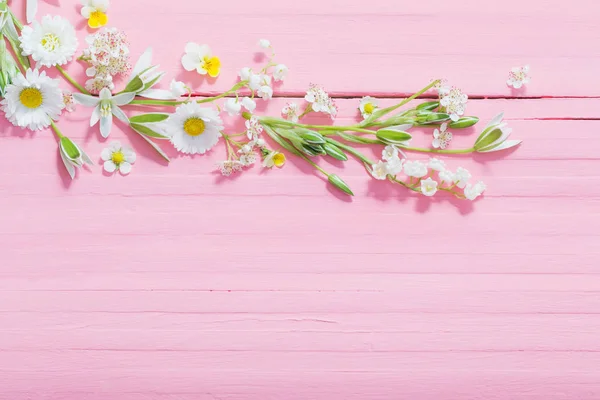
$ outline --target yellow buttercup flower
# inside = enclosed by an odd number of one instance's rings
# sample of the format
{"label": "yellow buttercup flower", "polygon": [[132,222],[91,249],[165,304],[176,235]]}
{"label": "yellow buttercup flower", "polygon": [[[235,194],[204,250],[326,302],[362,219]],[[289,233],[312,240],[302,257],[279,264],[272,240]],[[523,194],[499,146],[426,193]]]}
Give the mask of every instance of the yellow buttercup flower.
{"label": "yellow buttercup flower", "polygon": [[108,21],[108,18],[106,12],[109,5],[109,0],[83,0],[83,6],[81,12],[82,16],[88,19],[88,24],[90,28],[96,29],[106,25]]}
{"label": "yellow buttercup flower", "polygon": [[267,168],[271,168],[275,167],[280,168],[284,166],[286,162],[286,158],[284,154],[276,151],[272,151],[272,152],[268,154],[265,158],[263,162],[263,167]]}

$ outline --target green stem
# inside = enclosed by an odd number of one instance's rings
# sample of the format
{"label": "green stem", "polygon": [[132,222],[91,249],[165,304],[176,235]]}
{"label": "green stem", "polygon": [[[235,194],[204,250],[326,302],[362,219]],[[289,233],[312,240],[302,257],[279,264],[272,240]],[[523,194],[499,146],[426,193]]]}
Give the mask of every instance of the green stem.
{"label": "green stem", "polygon": [[394,106],[389,107],[382,110],[378,113],[378,117],[380,118],[389,113],[407,104],[411,101],[417,98],[435,86],[439,83],[439,80],[436,80],[418,92]]}
{"label": "green stem", "polygon": [[362,161],[363,162],[372,165],[376,163],[367,157],[354,148],[343,143],[337,141],[330,138],[325,139],[330,143],[346,151]]}
{"label": "green stem", "polygon": [[[167,100],[134,100],[128,105],[137,105],[160,106],[176,106],[187,103],[189,101]],[[217,96],[209,97],[194,101],[199,104],[212,102],[228,96],[233,93],[236,93],[240,87],[241,81],[231,89]]]}
{"label": "green stem", "polygon": [[475,148],[463,149],[450,150],[436,149],[424,148],[410,147],[406,147],[402,146],[401,148],[402,150],[418,152],[426,153],[445,154],[467,154],[475,152]]}
{"label": "green stem", "polygon": [[392,181],[391,182],[399,184],[404,187],[415,192],[420,193],[421,193],[420,189],[419,189],[415,186],[410,185],[400,180],[393,176],[388,176],[388,180]]}
{"label": "green stem", "polygon": [[57,126],[54,121],[51,121],[51,125],[52,129],[58,138],[60,139],[64,137],[64,135],[62,134]]}
{"label": "green stem", "polygon": [[88,95],[91,95],[91,93],[72,78],[60,65],[56,65],[56,69],[62,74],[65,79],[81,92]]}

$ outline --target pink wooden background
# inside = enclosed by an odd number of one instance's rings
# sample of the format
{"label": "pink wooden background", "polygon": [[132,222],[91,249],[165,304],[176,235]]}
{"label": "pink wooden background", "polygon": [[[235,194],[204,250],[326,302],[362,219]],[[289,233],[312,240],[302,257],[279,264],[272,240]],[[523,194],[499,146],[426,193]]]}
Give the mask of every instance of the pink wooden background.
{"label": "pink wooden background", "polygon": [[[503,156],[445,159],[453,167],[465,165],[490,186],[484,199],[473,204],[441,199],[430,201],[369,179],[358,164],[350,163],[341,172],[358,195],[351,200],[336,195],[304,165],[292,160],[283,171],[251,171],[230,181],[213,174],[212,165],[224,156],[223,147],[202,158],[176,157],[168,169],[121,124],[111,137],[133,145],[140,156],[130,177],[106,177],[98,166],[72,183],[60,169],[55,140],[49,131],[31,136],[1,122],[0,152],[0,400],[43,399],[88,400],[395,399],[600,400],[600,260],[597,229],[600,221],[600,77],[600,6],[591,0],[419,1],[381,0],[228,1],[148,0],[114,0],[109,12],[111,24],[128,31],[135,57],[150,43],[169,77],[192,79],[196,89],[209,93],[229,87],[240,67],[253,63],[258,38],[268,37],[291,72],[281,96],[300,97],[309,82],[322,83],[341,100],[340,124],[356,118],[357,97],[367,93],[396,98],[424,86],[432,77],[444,76],[474,97],[467,110],[487,120],[503,109],[523,147]],[[185,42],[192,40],[210,44],[225,66],[221,77],[213,85],[181,71],[179,62]],[[89,109],[64,117],[60,125],[97,159],[105,144],[87,125]],[[82,39],[86,33],[76,0],[40,0],[41,13],[61,13],[77,23]],[[534,79],[525,91],[513,92],[504,84],[510,67],[530,63]],[[260,111],[277,114],[287,98],[279,98]],[[475,131],[457,135],[455,147],[474,141]],[[74,63],[69,70],[81,77],[82,67]]]}

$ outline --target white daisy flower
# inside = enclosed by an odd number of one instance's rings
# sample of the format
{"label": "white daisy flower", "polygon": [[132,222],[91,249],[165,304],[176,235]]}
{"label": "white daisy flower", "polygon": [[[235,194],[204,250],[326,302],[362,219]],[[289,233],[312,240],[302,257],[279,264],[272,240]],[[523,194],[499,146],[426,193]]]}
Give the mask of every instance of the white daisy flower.
{"label": "white daisy flower", "polygon": [[81,0],[83,6],[81,10],[81,14],[84,18],[88,19],[88,26],[95,29],[104,26],[108,22],[108,18],[106,12],[110,3],[110,0]]}
{"label": "white daisy flower", "polygon": [[284,81],[286,78],[289,71],[288,67],[283,64],[279,64],[274,67],[273,77],[275,81]]}
{"label": "white daisy flower", "polygon": [[530,68],[528,64],[525,66],[512,68],[509,74],[509,78],[507,81],[507,85],[516,89],[519,89],[526,84],[530,82],[531,79],[529,75]]}
{"label": "white daisy flower", "polygon": [[99,121],[101,134],[105,139],[109,136],[112,128],[113,120],[113,115],[129,126],[129,120],[123,111],[119,107],[130,103],[135,97],[135,93],[126,92],[113,96],[109,89],[105,88],[101,90],[99,97],[92,96],[79,93],[72,94],[76,101],[81,104],[88,107],[95,107],[90,120],[90,126],[95,126]]}
{"label": "white daisy flower", "polygon": [[117,169],[121,174],[126,175],[130,173],[132,169],[132,164],[134,164],[136,160],[136,153],[130,147],[122,146],[120,142],[114,141],[109,144],[109,146],[102,151],[101,158],[104,162],[104,170],[109,173],[114,173]]}
{"label": "white daisy flower", "polygon": [[25,26],[22,30],[20,38],[22,54],[26,56],[31,56],[39,64],[48,67],[65,64],[71,60],[77,49],[78,42],[74,28],[67,20],[59,16],[46,16],[42,18],[41,22],[35,21],[29,26]]}
{"label": "white daisy flower", "polygon": [[430,197],[435,195],[437,193],[438,189],[438,182],[432,179],[433,178],[428,178],[426,179],[421,181],[421,193],[426,196]]}
{"label": "white daisy flower", "polygon": [[259,39],[259,46],[264,49],[267,49],[271,47],[271,44],[269,40],[265,39],[261,39],[260,41]]}
{"label": "white daisy flower", "polygon": [[212,54],[210,47],[206,45],[198,45],[200,44],[189,42],[185,48],[185,54],[182,58],[182,66],[188,71],[196,70],[201,75],[208,75],[213,78],[219,76],[221,65],[220,59]]}
{"label": "white daisy flower", "polygon": [[30,69],[26,71],[26,77],[21,74],[16,76],[12,84],[6,86],[5,99],[0,103],[7,119],[15,126],[32,130],[40,130],[49,126],[52,120],[56,120],[65,106],[63,102],[63,94],[59,86],[59,80],[47,77],[45,71],[41,72]]}
{"label": "white daisy flower", "polygon": [[360,100],[359,109],[364,119],[366,119],[371,116],[371,115],[378,107],[378,103],[376,99],[369,96],[365,96],[367,97],[364,97]]}
{"label": "white daisy flower", "polygon": [[300,112],[300,108],[298,104],[296,103],[287,103],[282,110],[282,116],[286,119],[296,123],[299,121]]}
{"label": "white daisy flower", "polygon": [[433,138],[432,146],[435,148],[446,149],[451,141],[453,137],[452,132],[447,131],[448,123],[443,123],[440,127],[440,129],[435,129],[433,134]]}
{"label": "white daisy flower", "polygon": [[166,120],[165,131],[170,138],[170,141],[177,150],[185,154],[203,154],[215,146],[221,136],[221,131],[225,128],[217,110],[202,107],[196,103],[187,103],[177,107],[176,111]]}
{"label": "white daisy flower", "polygon": [[230,116],[236,116],[240,114],[242,106],[242,103],[236,98],[230,98],[226,100],[226,101],[223,108]]}

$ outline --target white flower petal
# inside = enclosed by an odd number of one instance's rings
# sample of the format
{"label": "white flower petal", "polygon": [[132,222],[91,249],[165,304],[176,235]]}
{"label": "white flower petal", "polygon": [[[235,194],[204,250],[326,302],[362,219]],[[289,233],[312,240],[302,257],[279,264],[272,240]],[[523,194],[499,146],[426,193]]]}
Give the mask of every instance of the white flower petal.
{"label": "white flower petal", "polygon": [[100,130],[102,137],[106,138],[110,135],[112,127],[112,122],[113,118],[111,113],[110,115],[105,117],[103,115],[100,119]]}
{"label": "white flower petal", "polygon": [[105,171],[109,173],[113,173],[116,171],[117,167],[115,163],[111,160],[109,160],[104,162],[104,166],[103,167]]}
{"label": "white flower petal", "polygon": [[132,169],[132,165],[130,163],[126,162],[122,162],[119,166],[119,170],[121,174],[126,175],[130,173]]}

